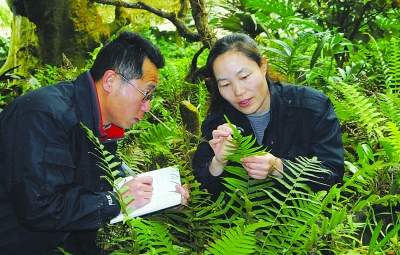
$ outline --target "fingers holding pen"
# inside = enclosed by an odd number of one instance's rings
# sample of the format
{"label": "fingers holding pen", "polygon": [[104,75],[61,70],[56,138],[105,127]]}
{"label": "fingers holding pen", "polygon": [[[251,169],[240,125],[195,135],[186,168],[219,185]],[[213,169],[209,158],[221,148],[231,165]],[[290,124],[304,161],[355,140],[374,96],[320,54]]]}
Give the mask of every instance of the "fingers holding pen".
{"label": "fingers holding pen", "polygon": [[127,207],[131,207],[138,208],[150,202],[152,197],[152,194],[154,189],[152,185],[153,179],[151,176],[141,176],[143,177],[138,177],[134,178],[125,184],[124,185],[124,186],[128,186],[128,190],[121,195],[123,199],[128,197],[129,196],[133,196],[133,200],[129,203],[128,202]]}

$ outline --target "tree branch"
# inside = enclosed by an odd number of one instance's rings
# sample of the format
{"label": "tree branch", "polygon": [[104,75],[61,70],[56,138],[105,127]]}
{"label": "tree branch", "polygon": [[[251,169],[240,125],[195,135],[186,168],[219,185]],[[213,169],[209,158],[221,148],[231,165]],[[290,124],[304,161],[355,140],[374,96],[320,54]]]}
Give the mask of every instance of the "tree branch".
{"label": "tree branch", "polygon": [[125,2],[117,0],[95,0],[92,2],[120,7],[128,8],[133,9],[142,9],[154,14],[158,16],[166,19],[170,21],[174,24],[178,31],[181,36],[192,42],[201,41],[201,38],[199,34],[194,32],[190,30],[182,20],[178,18],[176,14],[172,12],[167,13],[161,10],[148,5],[142,2],[130,3]]}
{"label": "tree branch", "polygon": [[205,9],[205,4],[204,0],[190,0],[190,2],[192,9],[192,15],[195,22],[196,27],[200,35],[203,45],[207,47],[207,48],[211,48],[214,43],[216,39],[216,37],[210,28],[209,23],[208,25],[207,13]]}

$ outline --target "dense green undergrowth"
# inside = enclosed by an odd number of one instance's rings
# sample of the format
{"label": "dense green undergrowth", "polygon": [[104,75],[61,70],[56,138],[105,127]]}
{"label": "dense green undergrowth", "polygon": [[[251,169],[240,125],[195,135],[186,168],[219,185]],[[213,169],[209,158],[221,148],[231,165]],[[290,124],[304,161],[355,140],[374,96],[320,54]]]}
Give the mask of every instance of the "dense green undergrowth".
{"label": "dense green undergrowth", "polygon": [[[268,180],[262,184],[243,175],[240,169],[226,169],[237,173],[237,180],[224,180],[231,191],[220,196],[216,203],[212,203],[207,192],[199,189],[199,183],[192,177],[191,158],[201,137],[188,131],[179,110],[181,101],[188,101],[196,108],[201,120],[206,116],[208,95],[204,81],[190,83],[185,81],[191,58],[201,45],[185,43],[180,47],[162,37],[156,39],[150,31],[146,36],[151,37],[166,57],[166,67],[160,71],[160,85],[152,102],[151,115],[127,132],[127,139],[120,143],[119,156],[135,171],[146,171],[170,165],[181,165],[182,182],[190,184],[191,198],[188,205],[182,210],[169,209],[161,212],[134,219],[127,219],[125,223],[111,225],[105,224],[99,232],[98,242],[104,249],[104,254],[319,254],[330,251],[334,254],[400,254],[399,229],[400,171],[400,100],[398,95],[400,87],[400,57],[399,38],[392,38],[390,42],[383,40],[376,41],[372,36],[367,44],[355,45],[347,41],[339,34],[333,36],[322,33],[301,33],[296,38],[282,37],[277,41],[261,37],[256,38],[269,61],[271,73],[283,80],[320,89],[330,97],[340,120],[345,148],[345,177],[342,185],[333,187],[329,192],[313,193],[301,184],[301,178],[284,183],[290,192],[285,196],[277,196],[268,188],[271,184]],[[46,86],[60,80],[73,79],[81,70],[47,66],[36,73],[34,82],[14,82],[2,83],[0,101],[3,106],[18,95],[41,86]],[[294,176],[322,171],[318,166],[318,159],[299,158],[296,162],[290,162],[288,166]],[[335,65],[333,48],[336,52],[346,52],[349,60],[340,68]],[[248,149],[248,139],[237,134],[237,147]],[[207,52],[199,57],[199,66],[204,64]],[[267,197],[261,204],[256,202],[260,194]]]}

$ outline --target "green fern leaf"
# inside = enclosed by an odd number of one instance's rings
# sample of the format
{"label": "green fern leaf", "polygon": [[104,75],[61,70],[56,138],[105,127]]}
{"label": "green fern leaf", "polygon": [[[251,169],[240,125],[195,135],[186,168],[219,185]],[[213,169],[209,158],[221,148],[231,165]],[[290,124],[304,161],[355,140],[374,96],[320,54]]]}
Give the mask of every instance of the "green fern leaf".
{"label": "green fern leaf", "polygon": [[255,245],[256,241],[254,233],[258,228],[269,226],[269,223],[263,222],[259,222],[257,223],[242,227],[238,226],[234,227],[226,231],[225,236],[211,244],[207,251],[208,251],[215,255],[231,255],[233,251],[234,255],[246,254],[254,254],[256,250],[255,249]]}
{"label": "green fern leaf", "polygon": [[347,110],[348,113],[355,117],[360,126],[364,128],[368,134],[374,132],[379,137],[383,137],[383,133],[385,125],[384,124],[386,120],[381,113],[375,106],[376,105],[373,99],[367,97],[358,92],[356,88],[345,83],[336,84],[332,82],[330,84],[340,91],[344,96],[348,107]]}
{"label": "green fern leaf", "polygon": [[400,99],[397,94],[392,94],[388,93],[386,94],[380,93],[379,95],[378,93],[380,108],[381,106],[383,115],[387,117],[389,121],[396,123],[397,126],[400,126]]}
{"label": "green fern leaf", "polygon": [[169,254],[173,255],[178,253],[174,248],[172,240],[176,241],[172,234],[169,232],[168,225],[163,222],[152,221],[148,221],[140,218],[131,219],[131,224],[136,227],[137,235],[137,241],[140,245],[142,251],[147,251],[151,254]]}
{"label": "green fern leaf", "polygon": [[390,93],[396,93],[400,92],[400,49],[398,46],[400,42],[399,38],[393,37],[392,37],[390,41],[388,52],[390,52],[390,54],[386,54],[385,56],[387,61],[387,68],[386,77],[388,81],[388,89]]}

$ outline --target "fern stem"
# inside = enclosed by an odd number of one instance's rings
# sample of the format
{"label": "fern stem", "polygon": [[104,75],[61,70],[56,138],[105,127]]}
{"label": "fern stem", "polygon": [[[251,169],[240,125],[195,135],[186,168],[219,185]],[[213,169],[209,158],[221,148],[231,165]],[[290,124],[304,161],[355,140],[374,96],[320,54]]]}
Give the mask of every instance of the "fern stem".
{"label": "fern stem", "polygon": [[160,123],[167,129],[170,131],[173,131],[167,126],[166,126],[164,122],[163,122],[150,111],[148,113]]}

